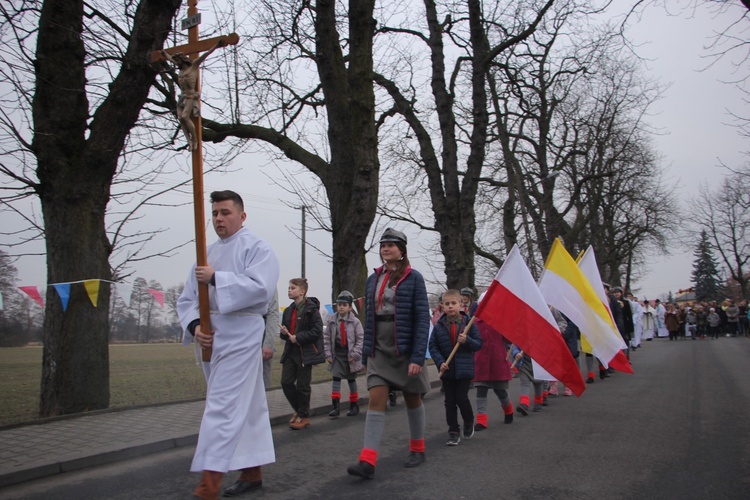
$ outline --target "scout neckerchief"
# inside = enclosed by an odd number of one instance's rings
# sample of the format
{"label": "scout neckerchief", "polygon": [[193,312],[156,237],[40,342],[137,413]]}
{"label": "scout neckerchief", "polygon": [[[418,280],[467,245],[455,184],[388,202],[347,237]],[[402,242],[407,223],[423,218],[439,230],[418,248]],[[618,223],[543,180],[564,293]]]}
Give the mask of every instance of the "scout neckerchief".
{"label": "scout neckerchief", "polygon": [[342,346],[345,347],[347,346],[347,338],[345,320],[342,318],[340,318],[340,341]]}
{"label": "scout neckerchief", "polygon": [[295,335],[296,331],[296,327],[298,312],[298,310],[295,304],[292,312],[289,331],[291,335]]}

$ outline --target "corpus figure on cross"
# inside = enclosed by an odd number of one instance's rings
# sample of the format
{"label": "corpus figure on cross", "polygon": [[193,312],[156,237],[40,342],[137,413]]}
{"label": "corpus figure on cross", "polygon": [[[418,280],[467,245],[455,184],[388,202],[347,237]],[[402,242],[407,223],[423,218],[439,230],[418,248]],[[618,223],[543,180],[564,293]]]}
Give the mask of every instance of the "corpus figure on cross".
{"label": "corpus figure on cross", "polygon": [[178,82],[181,92],[177,104],[176,113],[180,126],[187,138],[190,150],[193,151],[197,149],[196,131],[192,119],[200,115],[200,95],[196,90],[200,65],[216,48],[226,45],[225,39],[220,39],[213,47],[194,60],[180,53],[170,55],[162,49],[161,53],[162,57],[173,64],[179,70],[178,77]]}

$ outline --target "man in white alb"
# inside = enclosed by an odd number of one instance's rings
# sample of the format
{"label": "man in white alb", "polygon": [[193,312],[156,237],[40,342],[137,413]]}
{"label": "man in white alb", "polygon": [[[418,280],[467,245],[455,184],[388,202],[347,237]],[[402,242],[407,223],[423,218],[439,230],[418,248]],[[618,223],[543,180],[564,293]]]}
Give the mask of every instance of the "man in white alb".
{"label": "man in white alb", "polygon": [[[190,343],[191,333],[201,348],[212,347],[211,361],[202,363],[207,382],[206,404],[191,471],[202,471],[201,481],[193,494],[199,498],[217,498],[223,474],[230,470],[241,470],[242,474],[237,482],[224,491],[224,496],[232,496],[262,487],[261,466],[276,461],[263,379],[262,341],[265,327],[263,316],[267,311],[279,278],[279,264],[270,246],[242,225],[246,218],[241,197],[233,191],[211,192],[212,222],[219,239],[207,248],[208,266],[195,266],[189,275],[183,292],[178,300],[178,315],[184,331],[184,343]],[[199,282],[209,285],[210,317],[213,334],[201,332],[197,288]]]}

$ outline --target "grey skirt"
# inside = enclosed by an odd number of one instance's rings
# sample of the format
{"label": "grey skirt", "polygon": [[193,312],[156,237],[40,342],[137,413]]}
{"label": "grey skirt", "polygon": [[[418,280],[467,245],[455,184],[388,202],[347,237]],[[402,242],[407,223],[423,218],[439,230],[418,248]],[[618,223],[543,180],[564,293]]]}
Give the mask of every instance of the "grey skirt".
{"label": "grey skirt", "polygon": [[408,369],[410,362],[410,355],[396,355],[394,322],[376,322],[376,330],[375,349],[374,356],[369,357],[367,361],[367,384],[368,390],[374,387],[387,385],[408,393],[426,394],[430,389],[429,378],[426,365],[422,367],[422,372],[415,376],[408,376]]}

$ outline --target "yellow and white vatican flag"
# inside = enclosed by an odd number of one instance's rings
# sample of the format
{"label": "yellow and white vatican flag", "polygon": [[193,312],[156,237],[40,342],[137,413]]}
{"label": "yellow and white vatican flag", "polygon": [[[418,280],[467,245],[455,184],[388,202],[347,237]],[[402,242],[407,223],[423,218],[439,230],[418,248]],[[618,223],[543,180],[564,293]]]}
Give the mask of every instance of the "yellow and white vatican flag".
{"label": "yellow and white vatican flag", "polygon": [[[627,347],[618,332],[608,308],[590,282],[560,241],[556,239],[545,264],[545,268],[539,280],[538,285],[547,303],[556,308],[576,324],[591,345],[592,353],[604,364],[608,366],[617,356],[615,369],[633,373],[621,350]],[[624,365],[619,360],[623,360],[628,364]],[[600,278],[598,285],[602,289]]]}

